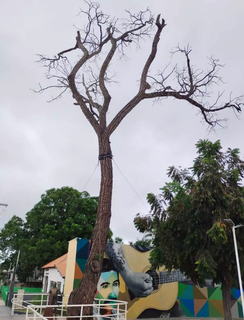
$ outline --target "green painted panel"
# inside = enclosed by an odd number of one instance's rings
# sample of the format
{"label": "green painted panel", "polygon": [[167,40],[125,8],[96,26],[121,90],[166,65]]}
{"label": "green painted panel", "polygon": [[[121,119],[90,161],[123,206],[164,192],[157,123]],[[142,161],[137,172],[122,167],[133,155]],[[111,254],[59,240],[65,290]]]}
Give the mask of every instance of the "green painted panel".
{"label": "green painted panel", "polygon": [[215,287],[208,287],[208,297],[209,297],[214,293],[215,289]]}
{"label": "green painted panel", "polygon": [[210,296],[210,293],[208,297],[209,299],[210,300],[222,300],[222,291],[220,286],[213,289],[215,289]]}
{"label": "green painted panel", "polygon": [[178,283],[178,296],[180,299],[182,295],[188,286],[188,285],[180,283]]}
{"label": "green painted panel", "polygon": [[189,285],[187,285],[187,286],[184,291],[184,293],[183,291],[180,297],[182,299],[194,299],[193,290],[193,286]]}
{"label": "green painted panel", "polygon": [[209,301],[209,317],[223,317],[223,315],[212,305],[211,301]]}
{"label": "green painted panel", "polygon": [[239,317],[242,318],[243,318],[242,304],[238,301],[237,300],[238,309]]}
{"label": "green painted panel", "polygon": [[81,281],[81,279],[74,279],[73,286],[73,290],[76,289],[79,285]]}

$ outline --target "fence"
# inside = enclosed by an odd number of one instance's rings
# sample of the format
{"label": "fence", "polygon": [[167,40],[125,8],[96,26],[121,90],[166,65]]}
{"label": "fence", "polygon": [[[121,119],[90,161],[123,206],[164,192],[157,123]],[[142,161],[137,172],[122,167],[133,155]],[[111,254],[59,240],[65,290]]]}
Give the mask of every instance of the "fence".
{"label": "fence", "polygon": [[[67,310],[70,309],[75,308],[78,314],[79,314],[78,318],[82,320],[84,317],[98,320],[103,319],[127,319],[127,302],[124,301],[104,299],[95,299],[93,304],[79,305],[69,305],[65,304],[53,305],[48,305],[48,294],[38,294],[28,295],[29,299],[27,300],[23,299],[19,299],[16,294],[12,300],[12,315],[17,310],[22,309],[26,309],[26,320],[44,320],[48,319],[44,315],[45,309],[48,308],[53,315],[48,316],[49,320],[53,319],[58,320],[62,320],[66,319],[67,315]],[[90,307],[93,312],[89,315],[84,314],[84,309]],[[77,316],[69,316],[68,319],[77,318]]]}
{"label": "fence", "polygon": [[47,305],[49,296],[48,294],[38,293],[24,293],[23,295],[21,294],[14,294],[13,297],[12,302],[12,306],[11,315],[12,315],[18,311],[19,312],[23,311],[23,310],[27,309],[28,305],[36,305],[34,306],[43,305]]}

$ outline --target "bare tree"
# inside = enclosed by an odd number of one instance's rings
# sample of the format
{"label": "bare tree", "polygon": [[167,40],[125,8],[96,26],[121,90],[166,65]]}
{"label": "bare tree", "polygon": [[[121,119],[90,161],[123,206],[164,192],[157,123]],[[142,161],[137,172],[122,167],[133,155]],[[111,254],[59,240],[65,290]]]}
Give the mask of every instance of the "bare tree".
{"label": "bare tree", "polygon": [[[181,70],[176,65],[167,75],[165,70],[153,76],[148,72],[156,56],[161,34],[165,26],[165,20],[158,15],[155,20],[149,9],[135,14],[127,11],[127,19],[119,20],[102,13],[99,4],[86,1],[87,8],[85,11],[81,10],[80,14],[86,17],[86,24],[84,28],[77,31],[74,47],[61,51],[52,58],[39,54],[39,60],[47,69],[47,78],[54,81],[50,86],[44,87],[40,86],[38,93],[51,88],[57,88],[61,90],[54,99],[60,98],[66,90],[70,90],[75,101],[97,134],[99,147],[99,157],[101,172],[101,180],[97,218],[93,233],[91,249],[82,281],[79,287],[70,294],[69,304],[92,303],[96,290],[97,283],[99,279],[103,254],[107,241],[111,215],[111,204],[113,180],[112,155],[110,137],[125,117],[142,101],[148,99],[152,100],[172,97],[178,100],[184,100],[199,110],[204,120],[212,127],[220,123],[221,119],[216,118],[219,111],[229,108],[240,113],[243,102],[241,97],[234,98],[224,103],[219,102],[223,94],[218,95],[214,103],[209,102],[212,86],[222,80],[218,73],[221,66],[216,59],[210,58],[210,69],[206,72],[195,69],[191,64],[190,55],[191,51],[189,47],[177,49],[173,54],[182,54],[185,58],[185,65]],[[117,54],[123,57],[125,48],[134,44],[139,46],[140,40],[150,37],[152,44],[150,52],[142,69],[138,87],[133,98],[124,105],[111,121],[107,124],[107,115],[111,102],[111,97],[108,84],[114,80],[110,70],[111,62]],[[77,60],[72,62],[74,51],[77,51]]]}

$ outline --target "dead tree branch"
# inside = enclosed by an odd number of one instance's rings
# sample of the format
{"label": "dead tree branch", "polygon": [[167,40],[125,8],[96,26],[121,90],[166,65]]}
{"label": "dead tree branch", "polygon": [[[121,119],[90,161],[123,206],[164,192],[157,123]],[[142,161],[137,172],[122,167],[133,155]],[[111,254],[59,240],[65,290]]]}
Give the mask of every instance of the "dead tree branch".
{"label": "dead tree branch", "polygon": [[[221,102],[222,94],[218,94],[216,99],[211,103],[213,86],[222,82],[219,72],[222,66],[216,58],[209,58],[210,68],[206,71],[196,69],[191,62],[192,49],[188,46],[184,48],[178,46],[173,54],[183,54],[185,58],[185,65],[180,68],[178,64],[172,67],[170,72],[166,73],[166,69],[155,75],[150,74],[150,68],[156,57],[161,34],[166,25],[164,19],[157,15],[155,22],[149,8],[136,14],[127,11],[128,18],[123,20],[112,18],[101,11],[99,4],[85,0],[87,10],[80,9],[80,15],[85,16],[87,22],[83,28],[78,30],[74,46],[61,51],[52,58],[39,54],[39,62],[47,68],[47,80],[56,80],[56,84],[39,88],[36,92],[40,93],[48,89],[57,88],[63,90],[55,98],[59,98],[69,87],[75,100],[75,104],[79,106],[97,133],[104,132],[109,137],[130,111],[144,99],[160,99],[172,97],[178,100],[184,100],[199,110],[204,120],[211,126],[219,124],[221,120],[217,118],[217,112],[230,108],[239,113],[243,104],[243,96],[232,98],[226,102]],[[154,33],[150,52],[142,70],[138,92],[134,96],[115,116],[108,125],[106,118],[111,101],[111,96],[107,85],[112,81],[108,75],[110,65],[116,53],[124,54],[124,47],[139,43],[142,38],[149,37]],[[77,51],[82,56],[75,62],[70,62],[68,55],[73,51]],[[103,62],[96,64],[97,72],[95,72],[94,62],[99,57],[103,57]]]}

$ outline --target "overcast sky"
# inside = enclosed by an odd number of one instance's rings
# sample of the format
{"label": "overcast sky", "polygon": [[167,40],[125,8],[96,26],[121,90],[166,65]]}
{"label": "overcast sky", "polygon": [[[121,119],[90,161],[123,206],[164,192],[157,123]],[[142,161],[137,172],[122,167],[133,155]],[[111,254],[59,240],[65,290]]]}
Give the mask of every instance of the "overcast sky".
{"label": "overcast sky", "polygon": [[[48,189],[69,186],[82,191],[97,164],[98,153],[96,136],[78,107],[73,105],[73,100],[69,93],[53,103],[45,102],[55,93],[50,91],[40,95],[33,93],[29,88],[37,88],[39,82],[45,84],[44,69],[35,62],[37,53],[53,55],[62,50],[74,46],[76,33],[74,26],[82,26],[82,21],[77,14],[84,3],[77,0],[0,0],[0,199],[0,203],[8,203],[7,211],[0,208],[0,229],[14,215],[22,217],[40,200],[40,196]],[[149,209],[145,199],[148,192],[159,193],[159,189],[167,181],[166,170],[171,165],[189,167],[196,156],[195,143],[200,139],[221,140],[223,147],[239,148],[244,159],[243,135],[244,131],[242,114],[238,120],[230,110],[219,115],[220,118],[229,117],[227,129],[219,127],[213,132],[207,132],[208,126],[201,122],[201,117],[194,108],[185,103],[168,99],[157,105],[147,101],[138,106],[122,123],[111,139],[111,144],[115,162],[137,192],[135,193],[119,170],[114,165],[114,186],[111,228],[116,236],[121,236],[126,242],[142,236],[134,228],[133,219],[137,213],[147,214]],[[152,69],[158,71],[166,66],[170,58],[170,51],[179,44],[183,46],[189,43],[193,48],[192,63],[201,68],[208,68],[207,57],[214,56],[225,66],[221,73],[225,84],[214,88],[214,95],[225,89],[227,99],[231,91],[235,97],[244,93],[243,80],[244,68],[244,44],[243,40],[244,24],[244,2],[240,0],[170,0],[126,0],[122,1],[100,0],[103,11],[118,17],[125,17],[124,10],[129,9],[135,12],[149,7],[155,15],[161,13],[167,24],[162,34],[157,57]],[[113,94],[109,118],[113,117],[116,113],[136,92],[141,69],[150,49],[150,41],[142,43],[142,50],[132,50],[127,52],[129,59],[123,61],[115,60],[112,66],[117,73],[118,84],[112,87]],[[85,189],[92,195],[99,195],[100,171],[98,167]]]}

